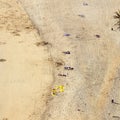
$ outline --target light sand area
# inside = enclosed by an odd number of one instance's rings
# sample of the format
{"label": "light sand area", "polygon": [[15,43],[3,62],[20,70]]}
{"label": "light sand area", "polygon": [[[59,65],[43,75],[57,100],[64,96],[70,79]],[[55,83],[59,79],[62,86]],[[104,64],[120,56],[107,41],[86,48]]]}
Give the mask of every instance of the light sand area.
{"label": "light sand area", "polygon": [[[120,103],[120,78],[119,74],[120,64],[120,31],[116,29],[114,25],[117,21],[112,17],[119,8],[120,10],[120,0],[61,0],[34,0],[34,2],[31,0],[17,0],[20,1],[32,20],[39,30],[41,36],[44,40],[49,42],[52,46],[51,53],[53,61],[59,60],[63,61],[64,65],[60,67],[55,69],[55,80],[54,85],[59,85],[63,84],[65,86],[65,90],[64,94],[60,94],[50,101],[45,112],[41,117],[41,120],[107,120],[120,119],[113,116],[120,116],[120,106],[111,102],[112,99]],[[64,70],[64,66],[69,66],[75,69],[71,71]],[[68,74],[66,78],[58,76],[59,72],[60,73]],[[69,51],[72,53],[69,55],[64,55],[62,51]],[[64,36],[64,34],[70,34],[70,36]]]}
{"label": "light sand area", "polygon": [[35,119],[39,118],[39,114],[44,110],[46,104],[46,100],[49,95],[50,91],[49,85],[50,86],[53,80],[52,73],[52,65],[50,61],[47,60],[50,59],[50,53],[49,55],[47,46],[42,46],[38,44],[39,46],[35,44],[38,43],[42,42],[37,32],[26,14],[23,10],[17,3],[15,0],[0,0],[0,120],[29,120],[33,118]]}
{"label": "light sand area", "polygon": [[[120,32],[114,25],[117,21],[112,17],[119,8],[120,10],[120,0],[62,0],[64,1],[56,0],[6,0],[8,1],[0,0],[0,40],[0,88],[0,119],[4,120],[6,118],[14,120],[115,120],[119,120],[120,114],[120,51]],[[53,96],[51,94],[51,89],[56,85],[65,87],[64,92]],[[46,45],[35,44],[43,41],[45,41]],[[67,70],[63,67],[69,67],[74,68],[71,70]],[[65,73],[66,77],[57,75]],[[70,51],[70,54],[64,54],[65,51]],[[29,16],[29,17],[25,14],[25,10]],[[31,24],[34,23],[34,26]]]}

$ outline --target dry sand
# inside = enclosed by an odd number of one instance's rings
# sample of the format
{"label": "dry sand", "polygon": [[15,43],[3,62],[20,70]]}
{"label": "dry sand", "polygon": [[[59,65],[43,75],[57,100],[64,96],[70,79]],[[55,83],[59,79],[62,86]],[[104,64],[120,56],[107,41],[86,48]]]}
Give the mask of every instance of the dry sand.
{"label": "dry sand", "polygon": [[[81,0],[62,0],[64,1],[56,0],[18,0],[17,2],[14,0],[7,0],[7,3],[2,0],[0,1],[1,8],[3,21],[1,20],[1,54],[1,79],[0,86],[1,96],[0,109],[1,119],[6,118],[14,120],[80,120],[120,120],[120,53],[120,31],[113,25],[117,22],[113,18],[114,13],[120,8],[120,0],[89,0],[85,1]],[[62,85],[65,87],[65,91],[54,96],[51,96],[51,89],[58,85]],[[34,43],[43,41],[50,43],[43,46],[37,44],[37,47]],[[74,68],[73,70],[64,70],[65,65],[66,66]],[[65,55],[63,51],[70,51],[72,54]],[[28,17],[30,18],[36,27],[33,27]],[[65,74],[66,77],[58,76],[58,74]],[[26,11],[30,17],[25,14]],[[63,36],[66,34],[71,36]],[[8,11],[4,13],[5,9]]]}
{"label": "dry sand", "polygon": [[0,61],[0,115],[0,120],[28,120],[32,119],[32,117],[37,120],[37,118],[43,109],[44,110],[43,106],[45,106],[48,94],[47,94],[50,90],[49,86],[51,85],[53,79],[52,76],[52,65],[50,61],[47,60],[51,58],[49,53],[48,52],[48,48],[45,46],[40,46],[42,45],[37,46],[36,43],[42,42],[37,32],[34,27],[31,23],[28,17],[23,10],[17,3],[15,0],[0,0]]}

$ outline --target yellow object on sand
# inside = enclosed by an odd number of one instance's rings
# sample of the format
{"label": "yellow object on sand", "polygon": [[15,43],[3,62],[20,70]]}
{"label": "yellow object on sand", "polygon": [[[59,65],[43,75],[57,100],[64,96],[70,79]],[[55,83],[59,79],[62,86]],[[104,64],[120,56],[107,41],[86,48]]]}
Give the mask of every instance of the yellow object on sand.
{"label": "yellow object on sand", "polygon": [[64,86],[62,85],[58,86],[54,86],[56,87],[52,89],[52,94],[51,92],[52,96],[58,95],[56,94],[63,92],[64,92]]}
{"label": "yellow object on sand", "polygon": [[60,87],[59,85],[59,90],[60,92],[64,92],[64,86],[62,84]]}

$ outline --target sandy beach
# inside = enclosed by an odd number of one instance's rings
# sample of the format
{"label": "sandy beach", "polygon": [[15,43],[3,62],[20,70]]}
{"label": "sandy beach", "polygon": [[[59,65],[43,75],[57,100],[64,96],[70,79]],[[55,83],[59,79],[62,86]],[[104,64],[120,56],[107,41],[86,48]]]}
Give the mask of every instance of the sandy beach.
{"label": "sandy beach", "polygon": [[117,20],[113,17],[120,8],[120,0],[100,0],[102,1],[94,0],[95,1],[89,0],[65,0],[61,1],[57,0],[16,0],[0,0],[0,67],[0,120],[115,120],[120,120],[120,44],[120,32],[116,25]]}
{"label": "sandy beach", "polygon": [[29,18],[25,12],[18,4],[15,0],[10,0],[4,1],[0,1],[0,18],[1,16],[0,23],[0,120],[28,120],[32,119],[32,117],[37,120],[37,118],[41,112],[41,109],[44,110],[43,105],[44,107],[46,103],[45,99],[47,99],[47,97],[43,94],[47,94],[50,90],[49,85],[50,87],[52,80],[53,82],[52,71],[52,65],[50,61],[47,61],[51,58],[49,53],[48,52],[48,48],[44,46],[38,46],[38,43],[41,43],[42,41],[34,27],[29,19]]}

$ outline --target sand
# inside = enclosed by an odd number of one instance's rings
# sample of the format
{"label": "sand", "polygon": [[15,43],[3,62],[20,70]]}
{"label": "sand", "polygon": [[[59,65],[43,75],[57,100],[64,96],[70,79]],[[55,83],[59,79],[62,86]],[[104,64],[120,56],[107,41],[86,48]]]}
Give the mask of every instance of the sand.
{"label": "sand", "polygon": [[5,0],[0,0],[0,18],[1,16],[0,23],[0,60],[1,58],[0,66],[0,120],[29,120],[33,118],[35,119],[39,117],[39,113],[41,113],[40,109],[44,110],[43,106],[45,106],[47,97],[43,94],[47,94],[50,90],[49,85],[50,87],[52,80],[53,82],[52,69],[52,65],[50,61],[47,60],[51,58],[51,57],[46,46],[37,45],[36,43],[41,43],[42,41],[34,27],[23,9],[19,6],[15,0],[11,0],[3,1]]}
{"label": "sand", "polygon": [[[1,28],[2,37],[3,41],[1,41],[3,47],[0,48],[2,52],[1,55],[1,66],[0,70],[2,70],[1,75],[1,96],[2,102],[0,103],[2,110],[0,111],[2,118],[22,120],[88,120],[108,120],[119,119],[120,115],[120,77],[119,73],[120,69],[120,39],[119,41],[120,32],[115,25],[116,21],[113,16],[120,7],[120,0],[100,0],[102,1],[94,0],[95,1],[89,0],[85,1],[81,0],[65,0],[61,1],[57,0],[18,0],[19,1],[9,0],[6,2],[1,2],[2,10],[9,9],[9,4],[13,6],[9,12],[1,15],[5,17],[1,23],[4,27]],[[4,19],[7,19],[13,25],[8,25]],[[54,93],[58,92],[53,96],[51,95],[51,91],[54,87]],[[59,90],[60,86],[65,88],[60,91]],[[17,33],[10,30],[12,29],[17,30]],[[67,50],[71,54],[64,54]],[[15,7],[19,11],[15,13]],[[64,69],[69,66],[69,70]],[[9,13],[9,17],[5,16]],[[56,91],[56,86],[58,86]]]}

